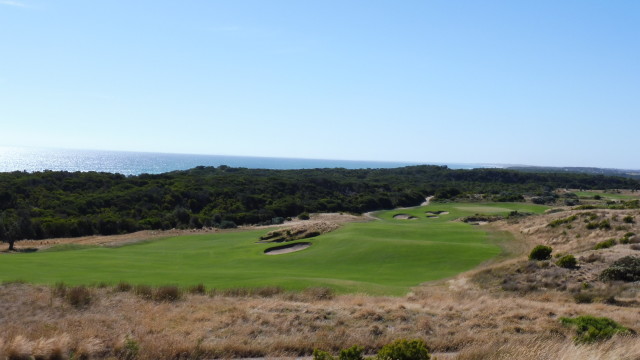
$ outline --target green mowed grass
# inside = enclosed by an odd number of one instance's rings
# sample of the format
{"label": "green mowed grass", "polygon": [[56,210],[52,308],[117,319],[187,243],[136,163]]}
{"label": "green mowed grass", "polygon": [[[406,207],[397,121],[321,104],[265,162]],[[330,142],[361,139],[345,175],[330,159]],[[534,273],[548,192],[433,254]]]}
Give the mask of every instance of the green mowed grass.
{"label": "green mowed grass", "polygon": [[[312,242],[312,246],[302,251],[279,255],[264,255],[264,250],[274,245],[255,243],[266,230],[182,236],[112,248],[83,248],[71,247],[48,251],[0,256],[0,281],[21,280],[36,283],[52,284],[60,281],[71,284],[117,283],[121,281],[152,285],[175,284],[186,286],[202,283],[211,288],[225,288],[279,286],[289,289],[302,289],[315,286],[328,286],[341,293],[358,292],[381,295],[401,295],[422,282],[446,278],[470,269],[501,253],[501,247],[481,228],[450,220],[477,213],[504,214],[514,210],[540,213],[547,207],[522,204],[460,204],[453,203],[408,209],[377,212],[380,220],[363,223],[349,223],[338,230],[306,241]],[[397,220],[392,217],[399,213],[411,214],[419,219],[413,220]],[[437,218],[427,218],[425,211],[449,211],[448,215],[441,215]]]}
{"label": "green mowed grass", "polygon": [[595,195],[600,195],[602,198],[616,200],[627,200],[638,199],[640,196],[627,195],[623,194],[608,193],[596,192],[591,192],[586,191],[582,192],[575,192],[575,193],[579,198],[588,199],[593,199]]}

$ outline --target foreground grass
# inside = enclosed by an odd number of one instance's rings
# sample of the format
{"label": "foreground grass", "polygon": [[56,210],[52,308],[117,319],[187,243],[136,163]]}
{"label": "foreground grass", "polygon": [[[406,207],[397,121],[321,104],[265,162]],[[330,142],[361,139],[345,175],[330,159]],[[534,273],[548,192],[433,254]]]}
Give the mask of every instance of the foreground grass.
{"label": "foreground grass", "polygon": [[[501,253],[500,245],[482,228],[450,220],[478,213],[487,214],[506,214],[514,210],[541,213],[546,207],[523,204],[461,204],[453,203],[375,213],[381,220],[364,223],[351,223],[336,231],[313,239],[311,248],[298,252],[274,256],[266,256],[263,251],[271,245],[254,243],[266,230],[183,236],[124,246],[119,248],[73,248],[54,251],[2,256],[0,264],[0,281],[24,280],[28,282],[50,284],[62,281],[69,284],[115,283],[125,281],[135,284],[179,284],[184,287],[200,283],[218,289],[244,287],[280,286],[286,289],[301,289],[318,286],[330,287],[340,293],[357,292],[372,294],[401,295],[422,282],[446,278],[470,269]],[[445,211],[450,213],[436,218],[427,218],[426,211]],[[415,216],[416,220],[399,220],[392,217],[399,213]]]}

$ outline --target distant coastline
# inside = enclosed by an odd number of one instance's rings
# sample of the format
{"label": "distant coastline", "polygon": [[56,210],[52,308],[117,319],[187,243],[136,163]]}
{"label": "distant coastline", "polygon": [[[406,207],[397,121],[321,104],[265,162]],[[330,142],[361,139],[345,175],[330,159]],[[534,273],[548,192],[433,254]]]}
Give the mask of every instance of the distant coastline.
{"label": "distant coastline", "polygon": [[0,172],[24,171],[33,172],[46,170],[75,171],[91,171],[117,173],[126,175],[155,174],[188,169],[198,166],[216,166],[225,165],[233,167],[241,167],[286,170],[292,169],[337,168],[355,169],[364,168],[392,168],[416,165],[445,165],[453,169],[494,168],[503,166],[484,164],[469,164],[404,162],[314,159],[260,157],[217,155],[183,154],[89,150],[6,147],[0,146]]}

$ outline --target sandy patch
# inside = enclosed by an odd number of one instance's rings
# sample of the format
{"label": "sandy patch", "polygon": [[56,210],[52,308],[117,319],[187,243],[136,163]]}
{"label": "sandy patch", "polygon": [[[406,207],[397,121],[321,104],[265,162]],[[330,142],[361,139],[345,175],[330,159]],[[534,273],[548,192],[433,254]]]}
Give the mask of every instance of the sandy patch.
{"label": "sandy patch", "polygon": [[417,218],[417,217],[407,214],[397,214],[393,216],[394,219],[407,220],[416,220]]}
{"label": "sandy patch", "polygon": [[299,243],[285,245],[274,247],[269,248],[264,251],[265,255],[276,255],[290,253],[300,251],[305,249],[311,246],[311,243],[307,242]]}
{"label": "sandy patch", "polygon": [[479,226],[485,225],[489,223],[490,222],[484,221],[476,221],[478,222],[473,222],[469,223],[470,225]]}
{"label": "sandy patch", "polygon": [[447,215],[450,213],[447,211],[428,211],[426,213],[428,217],[432,216],[443,215]]}
{"label": "sandy patch", "polygon": [[429,205],[431,200],[434,196],[428,196],[430,197],[426,197],[424,202],[420,204],[422,205],[419,206],[427,206]]}

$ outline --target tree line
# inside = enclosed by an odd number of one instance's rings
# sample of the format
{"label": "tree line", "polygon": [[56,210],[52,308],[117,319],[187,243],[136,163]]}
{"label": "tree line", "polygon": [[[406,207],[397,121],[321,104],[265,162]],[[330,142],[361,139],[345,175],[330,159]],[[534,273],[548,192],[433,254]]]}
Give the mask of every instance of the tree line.
{"label": "tree line", "polygon": [[597,175],[562,173],[534,173],[497,169],[452,170],[444,166],[413,166],[391,169],[334,169],[278,170],[220,167],[197,167],[189,170],[131,176],[110,173],[53,171],[0,173],[0,239],[11,243],[16,240],[115,234],[157,229],[215,227],[226,228],[242,224],[264,224],[281,223],[284,219],[305,212],[348,212],[359,213],[376,210],[418,205],[428,196],[446,199],[479,193],[494,201],[521,201],[525,195],[543,197],[556,188],[604,189],[622,188],[640,189],[640,182],[632,179]]}

